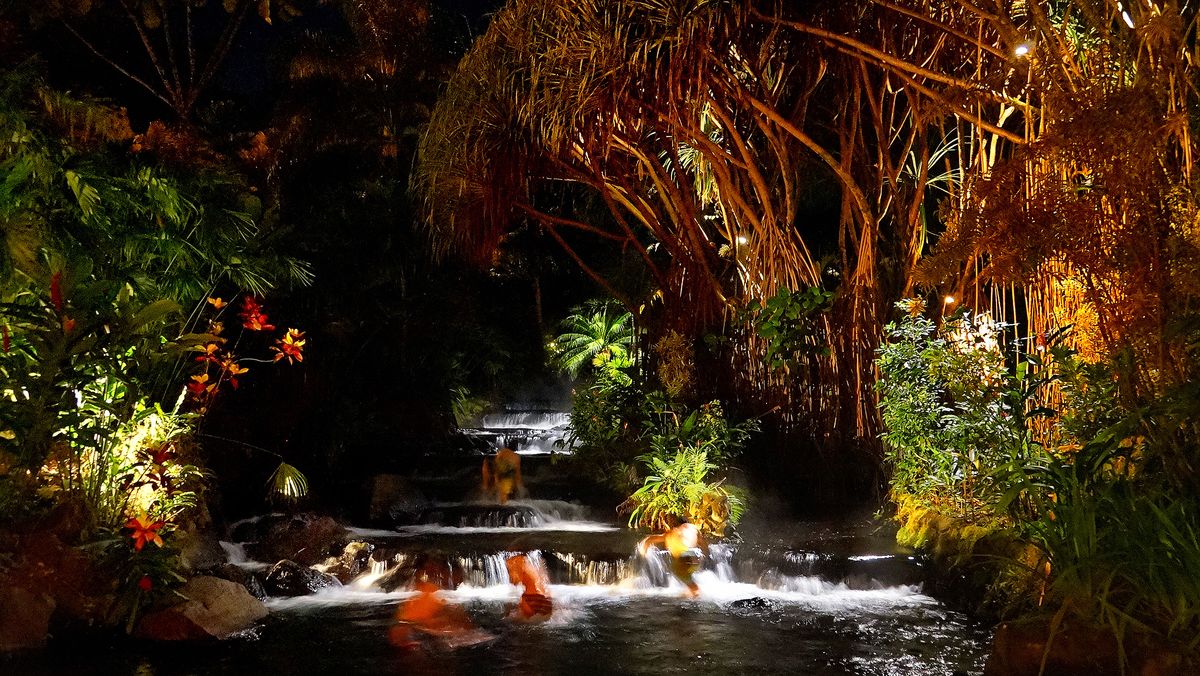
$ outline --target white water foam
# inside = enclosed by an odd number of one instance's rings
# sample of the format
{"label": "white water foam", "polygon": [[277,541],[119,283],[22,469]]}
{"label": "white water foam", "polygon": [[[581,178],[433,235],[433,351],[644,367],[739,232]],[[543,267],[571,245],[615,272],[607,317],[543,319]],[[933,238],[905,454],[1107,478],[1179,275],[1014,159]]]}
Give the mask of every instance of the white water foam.
{"label": "white water foam", "polygon": [[243,544],[224,541],[220,541],[219,544],[226,553],[229,563],[242,569],[253,572],[259,572],[271,568],[272,564],[251,560],[246,553]]}
{"label": "white water foam", "polygon": [[399,527],[395,532],[390,533],[390,537],[401,537],[428,534],[461,534],[484,533],[509,533],[514,534],[541,531],[568,532],[609,532],[619,530],[616,526],[597,522],[564,521],[558,522],[545,523],[539,526],[523,527],[508,526],[486,527],[467,526],[421,525]]}

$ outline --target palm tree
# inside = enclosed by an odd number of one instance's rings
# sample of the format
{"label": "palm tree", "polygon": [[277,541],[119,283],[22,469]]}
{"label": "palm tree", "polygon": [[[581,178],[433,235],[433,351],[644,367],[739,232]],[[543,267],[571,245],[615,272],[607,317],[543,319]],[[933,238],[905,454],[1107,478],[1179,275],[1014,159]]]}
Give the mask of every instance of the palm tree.
{"label": "palm tree", "polygon": [[631,364],[631,348],[634,336],[631,312],[618,313],[612,304],[604,304],[588,313],[581,308],[562,322],[565,332],[556,337],[552,343],[555,354],[554,360],[562,370],[575,377],[587,363],[596,368],[619,369]]}

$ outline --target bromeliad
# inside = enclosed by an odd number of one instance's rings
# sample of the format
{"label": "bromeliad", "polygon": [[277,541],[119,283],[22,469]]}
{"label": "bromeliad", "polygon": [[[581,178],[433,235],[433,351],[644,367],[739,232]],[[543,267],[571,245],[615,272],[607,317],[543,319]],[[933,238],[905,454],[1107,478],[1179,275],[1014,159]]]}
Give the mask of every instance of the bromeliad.
{"label": "bromeliad", "polygon": [[152,521],[148,515],[143,514],[129,519],[125,527],[131,530],[130,536],[134,541],[134,550],[141,551],[147,543],[153,543],[162,548],[164,544],[159,532],[166,524],[164,520]]}

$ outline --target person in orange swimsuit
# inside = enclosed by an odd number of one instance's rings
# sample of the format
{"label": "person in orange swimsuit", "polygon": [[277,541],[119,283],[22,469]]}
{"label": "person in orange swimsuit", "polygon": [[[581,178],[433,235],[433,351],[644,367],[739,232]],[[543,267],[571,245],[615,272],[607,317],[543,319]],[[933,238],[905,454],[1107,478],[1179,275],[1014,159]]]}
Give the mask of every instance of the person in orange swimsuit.
{"label": "person in orange swimsuit", "polygon": [[553,607],[548,591],[549,581],[544,565],[526,555],[522,554],[506,558],[506,567],[512,584],[523,586],[523,592],[517,607],[512,613],[512,617],[525,621],[545,621],[552,615]]}
{"label": "person in orange swimsuit", "polygon": [[506,504],[509,499],[523,489],[521,478],[520,457],[515,451],[509,448],[502,448],[496,455],[485,458],[482,467],[482,490],[487,495],[493,496],[501,504]]}
{"label": "person in orange swimsuit", "polygon": [[426,637],[440,639],[449,645],[454,643],[454,637],[474,632],[474,627],[462,608],[447,603],[435,594],[444,588],[442,582],[446,579],[445,566],[438,566],[437,562],[431,559],[421,566],[415,577],[414,587],[418,593],[400,606],[396,614],[397,623],[390,628],[389,637],[393,645],[407,649],[417,648],[422,645],[420,639]]}
{"label": "person in orange swimsuit", "polygon": [[687,594],[692,597],[698,596],[699,588],[693,577],[703,563],[704,554],[701,546],[699,529],[685,519],[676,518],[677,524],[663,533],[646,537],[638,544],[638,553],[645,558],[652,548],[660,546],[666,549],[672,557],[672,573],[687,587]]}

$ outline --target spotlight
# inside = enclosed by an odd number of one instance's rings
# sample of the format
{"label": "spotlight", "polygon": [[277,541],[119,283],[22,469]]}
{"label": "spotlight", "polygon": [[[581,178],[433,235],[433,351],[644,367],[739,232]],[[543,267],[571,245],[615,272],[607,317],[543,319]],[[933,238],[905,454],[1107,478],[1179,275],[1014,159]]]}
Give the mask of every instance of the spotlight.
{"label": "spotlight", "polygon": [[1032,50],[1032,46],[1027,42],[1022,42],[1015,47],[1013,51],[1015,56],[1019,58],[1027,56]]}
{"label": "spotlight", "polygon": [[944,304],[952,304],[956,301],[955,297],[951,295],[947,295],[944,299]]}
{"label": "spotlight", "polygon": [[745,245],[749,242],[748,238],[743,235],[736,236],[736,242],[740,245]]}

